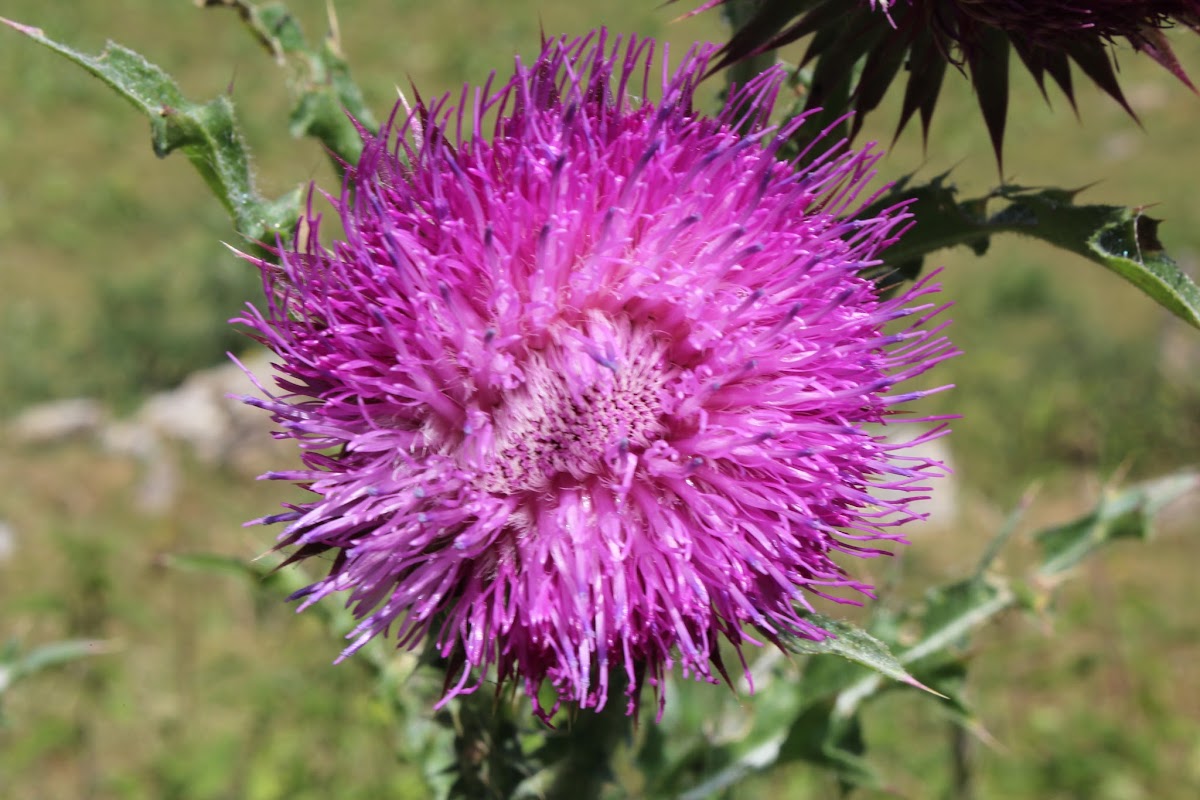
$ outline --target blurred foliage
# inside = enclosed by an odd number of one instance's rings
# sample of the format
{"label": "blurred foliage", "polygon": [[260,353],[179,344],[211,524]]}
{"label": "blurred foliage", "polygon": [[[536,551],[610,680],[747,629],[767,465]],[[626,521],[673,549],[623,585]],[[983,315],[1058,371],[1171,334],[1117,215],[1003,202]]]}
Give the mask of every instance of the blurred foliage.
{"label": "blurred foliage", "polygon": [[1077,203],[1080,190],[1002,186],[979,198],[960,199],[956,188],[942,174],[923,184],[913,186],[907,177],[896,182],[887,192],[861,213],[870,217],[903,202],[917,223],[884,253],[885,262],[870,271],[885,288],[919,276],[928,257],[947,248],[964,245],[980,256],[985,255],[993,239],[1004,233],[1031,237],[1084,257],[1116,273],[1190,326],[1200,329],[1200,289],[1165,251],[1156,234],[1160,221],[1146,215],[1144,209]]}

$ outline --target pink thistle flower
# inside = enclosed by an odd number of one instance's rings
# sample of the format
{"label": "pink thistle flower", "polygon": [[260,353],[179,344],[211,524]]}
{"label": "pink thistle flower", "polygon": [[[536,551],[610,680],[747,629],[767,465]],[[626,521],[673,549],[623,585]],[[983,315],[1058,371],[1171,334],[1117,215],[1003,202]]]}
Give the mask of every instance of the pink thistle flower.
{"label": "pink thistle flower", "polygon": [[309,211],[306,233],[279,249],[280,267],[262,261],[268,305],[241,318],[279,357],[281,395],[256,400],[302,448],[305,468],[264,477],[301,483],[315,498],[258,523],[287,522],[279,547],[295,547],[289,562],[332,551],[329,575],[301,592],[303,608],[340,593],[361,620],[343,657],[383,634],[409,649],[428,639],[450,665],[445,698],[473,691],[486,678],[522,680],[539,716],[538,689],[548,680],[561,700],[598,710],[608,701],[611,674],[623,681],[631,713],[646,682],[662,701],[663,680],[674,665],[700,680],[726,676],[718,645],[753,643],[749,627],[768,640],[829,635],[806,617],[810,595],[871,591],[836,564],[836,555],[876,556],[877,544],[903,541],[895,526],[920,515],[908,507],[943,469],[865,426],[890,420],[897,405],[927,393],[890,394],[892,388],[953,354],[925,297],[937,289],[927,280],[888,300],[860,275],[908,222],[902,207],[865,219],[853,218],[878,155],[835,148],[800,173],[774,156],[802,119],[775,130],[766,123],[783,74],[770,70],[739,91],[714,118],[693,108],[693,94],[713,49],[696,48],[651,91],[654,42],[600,35],[552,41],[507,82],[420,107],[367,144],[335,205],[346,235],[328,247],[318,241],[319,216]]}

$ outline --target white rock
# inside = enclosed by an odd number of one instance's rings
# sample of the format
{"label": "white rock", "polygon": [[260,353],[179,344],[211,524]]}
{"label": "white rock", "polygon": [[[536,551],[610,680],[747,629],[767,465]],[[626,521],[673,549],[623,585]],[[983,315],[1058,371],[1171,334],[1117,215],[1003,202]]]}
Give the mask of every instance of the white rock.
{"label": "white rock", "polygon": [[136,488],[134,504],[139,512],[151,515],[163,515],[173,508],[179,495],[181,483],[179,469],[175,459],[163,453],[157,458],[144,462],[143,471]]}
{"label": "white rock", "polygon": [[12,526],[4,520],[0,520],[0,563],[11,560],[16,550],[16,538]]}
{"label": "white rock", "polygon": [[160,435],[152,429],[133,420],[120,420],[108,424],[101,433],[100,440],[101,446],[110,453],[135,459],[140,465],[140,475],[135,488],[134,504],[138,511],[146,514],[159,515],[168,512],[174,505],[180,489],[179,469],[175,458],[169,451]]}
{"label": "white rock", "polygon": [[31,406],[23,411],[8,424],[10,436],[18,442],[28,444],[47,444],[77,437],[94,435],[107,419],[105,409],[97,400],[86,398],[74,398],[49,402]]}
{"label": "white rock", "polygon": [[[265,413],[248,407],[228,395],[255,395],[260,394],[237,364],[230,363],[192,374],[176,389],[154,395],[147,400],[135,416],[136,421],[166,439],[181,442],[191,448],[198,460],[210,465],[230,463],[237,449],[258,436],[265,437],[271,423]],[[270,369],[266,355],[250,358],[246,366],[257,374],[269,379]]]}
{"label": "white rock", "polygon": [[141,460],[151,460],[162,455],[162,443],[160,437],[152,429],[131,420],[117,420],[106,425],[100,433],[99,441],[104,450],[115,455],[132,457]]}

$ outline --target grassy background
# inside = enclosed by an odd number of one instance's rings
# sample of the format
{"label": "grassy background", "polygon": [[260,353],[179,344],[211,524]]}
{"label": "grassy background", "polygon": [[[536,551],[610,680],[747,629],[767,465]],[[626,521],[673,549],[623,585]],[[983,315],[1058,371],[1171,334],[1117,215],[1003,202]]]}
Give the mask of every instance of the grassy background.
{"label": "grassy background", "polygon": [[[149,518],[131,510],[137,466],[83,442],[50,448],[7,447],[0,451],[0,518],[16,531],[16,558],[0,565],[0,635],[34,643],[75,635],[119,641],[116,653],[36,679],[11,692],[0,734],[0,797],[229,798],[422,797],[415,765],[395,765],[396,722],[353,665],[328,666],[337,648],[321,625],[236,582],[163,568],[162,555],[189,550],[254,556],[271,535],[238,526],[280,503],[280,487],[255,484],[238,471],[188,465],[184,492],[170,515]],[[93,395],[122,410],[242,344],[225,324],[258,281],[218,243],[234,233],[184,158],[154,159],[145,122],[91,77],[10,32],[0,33],[0,377],[0,418],[45,399]],[[983,260],[959,250],[940,254],[962,356],[935,376],[959,388],[936,399],[936,408],[963,414],[951,442],[963,484],[962,518],[950,527],[917,532],[904,558],[904,592],[958,573],[975,558],[999,513],[1036,478],[1046,482],[1034,519],[1059,520],[1087,503],[1113,471],[1143,476],[1197,460],[1200,437],[1199,345],[1146,299],[1098,267],[1034,243],[1005,238]],[[1158,544],[1118,549],[1088,569],[1051,623],[1011,618],[980,642],[974,693],[999,747],[977,751],[981,797],[1191,798],[1200,788],[1200,616],[1195,609],[1190,566],[1200,554],[1194,520],[1180,517]],[[1060,96],[1049,109],[1026,78],[1017,79],[1004,174],[1016,183],[1092,187],[1084,201],[1155,205],[1167,247],[1187,267],[1200,255],[1200,204],[1194,203],[1195,137],[1200,101],[1149,61],[1124,54],[1122,75],[1144,131],[1093,90],[1080,89],[1080,126]],[[672,24],[676,11],[636,0],[605,3],[341,0],[338,7],[344,45],[371,106],[382,112],[410,80],[428,96],[509,68],[513,52],[535,53],[539,30],[581,32],[602,23],[686,44],[723,35],[716,14]],[[181,0],[119,0],[97,5],[4,0],[0,12],[93,52],[111,36],[167,68],[194,99],[231,89],[241,109],[264,193],[274,197],[309,179],[334,185],[318,147],[286,137],[284,76],[224,11],[199,11]],[[915,130],[903,135],[883,165],[886,175],[953,173],[967,194],[985,192],[998,178],[984,132],[963,81],[951,80],[926,153]],[[898,694],[867,732],[902,796],[935,797],[946,784],[943,729],[922,705]],[[738,797],[782,788],[823,797],[826,785],[797,769],[750,785]],[[324,31],[323,2],[292,3],[311,35]],[[1176,37],[1183,62],[1200,74],[1200,37]],[[877,113],[867,133],[890,142],[895,106]]]}

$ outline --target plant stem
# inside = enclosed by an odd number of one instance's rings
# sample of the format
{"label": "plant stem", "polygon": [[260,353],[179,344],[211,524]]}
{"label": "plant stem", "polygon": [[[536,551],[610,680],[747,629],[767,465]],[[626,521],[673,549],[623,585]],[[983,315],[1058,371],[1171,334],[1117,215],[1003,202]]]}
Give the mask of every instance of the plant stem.
{"label": "plant stem", "polygon": [[623,703],[610,701],[602,711],[580,710],[570,724],[569,729],[564,731],[558,745],[563,754],[558,762],[557,774],[546,795],[547,800],[600,800],[605,785],[613,781],[612,758],[619,745],[630,738],[632,723]]}
{"label": "plant stem", "polygon": [[966,728],[956,720],[951,720],[948,724],[948,734],[952,776],[951,777],[951,796],[955,800],[972,800],[975,796],[972,769],[972,743],[970,735]]}

